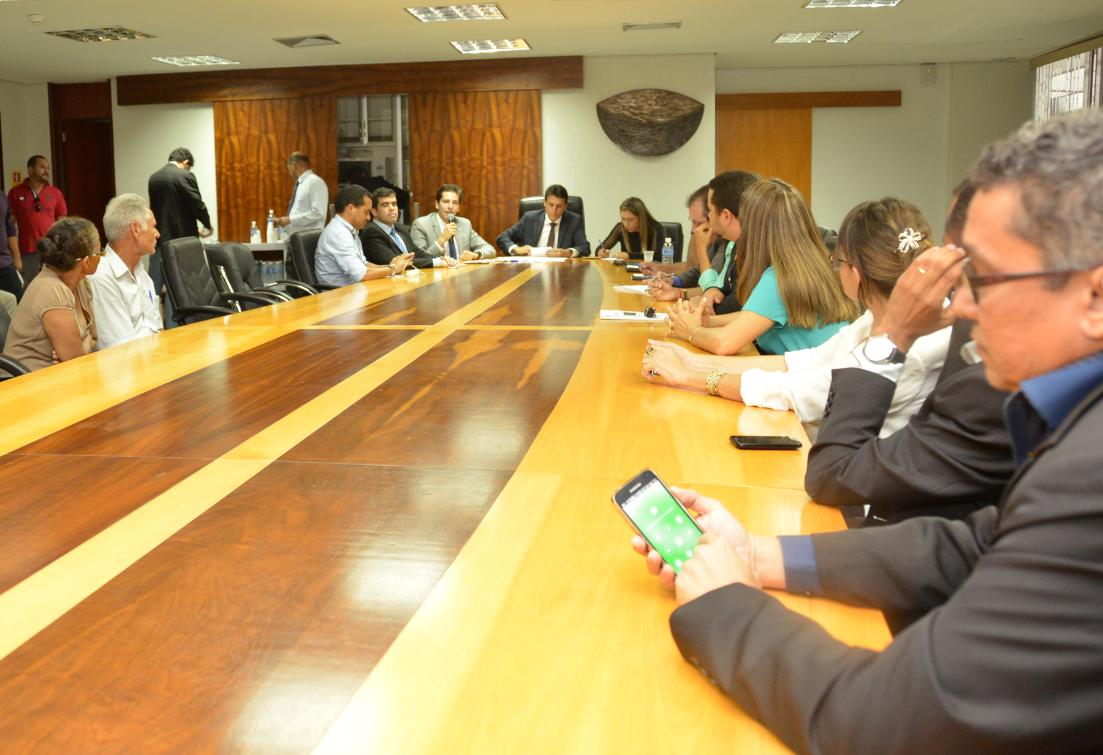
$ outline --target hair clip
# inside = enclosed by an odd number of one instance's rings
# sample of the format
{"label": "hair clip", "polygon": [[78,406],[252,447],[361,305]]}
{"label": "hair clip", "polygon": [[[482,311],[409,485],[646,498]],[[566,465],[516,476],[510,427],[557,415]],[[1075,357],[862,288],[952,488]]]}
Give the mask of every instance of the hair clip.
{"label": "hair clip", "polygon": [[910,227],[908,227],[898,235],[899,244],[897,249],[898,253],[903,254],[918,250],[919,244],[923,239],[923,235]]}

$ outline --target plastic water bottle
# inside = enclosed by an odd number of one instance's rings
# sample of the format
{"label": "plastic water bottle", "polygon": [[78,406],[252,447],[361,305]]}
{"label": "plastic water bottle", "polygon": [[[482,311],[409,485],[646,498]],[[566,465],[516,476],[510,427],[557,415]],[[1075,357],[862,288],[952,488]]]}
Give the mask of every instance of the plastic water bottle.
{"label": "plastic water bottle", "polygon": [[269,209],[268,212],[266,224],[265,239],[266,243],[273,243],[277,240],[277,236],[275,222],[275,217],[273,209]]}
{"label": "plastic water bottle", "polygon": [[251,222],[250,235],[250,243],[258,244],[261,243],[261,234],[256,221],[255,220]]}
{"label": "plastic water bottle", "polygon": [[665,240],[661,253],[661,260],[663,265],[669,265],[674,263],[674,251],[671,238],[667,237]]}

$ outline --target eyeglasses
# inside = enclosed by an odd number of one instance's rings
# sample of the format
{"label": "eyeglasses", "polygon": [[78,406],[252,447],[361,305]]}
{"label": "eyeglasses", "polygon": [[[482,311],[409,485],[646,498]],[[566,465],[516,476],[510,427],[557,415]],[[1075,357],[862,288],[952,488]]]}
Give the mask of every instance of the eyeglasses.
{"label": "eyeglasses", "polygon": [[979,289],[984,287],[1011,281],[1038,278],[1053,278],[1070,275],[1075,273],[1093,269],[1100,265],[1094,265],[1082,268],[1063,270],[1046,270],[1027,272],[980,275],[976,274],[971,260],[966,260],[963,271],[963,276],[975,302],[979,304]]}
{"label": "eyeglasses", "polygon": [[830,256],[831,265],[835,272],[839,272],[843,264],[849,264],[849,260],[843,258],[836,253],[832,252]]}
{"label": "eyeglasses", "polygon": [[88,258],[97,258],[105,256],[107,250],[98,250],[91,252],[85,256]]}

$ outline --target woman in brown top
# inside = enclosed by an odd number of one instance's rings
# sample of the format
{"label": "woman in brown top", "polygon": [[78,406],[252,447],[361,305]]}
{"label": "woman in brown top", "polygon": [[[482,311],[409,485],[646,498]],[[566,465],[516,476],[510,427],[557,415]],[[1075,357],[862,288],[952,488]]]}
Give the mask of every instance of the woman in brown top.
{"label": "woman in brown top", "polygon": [[[620,206],[621,221],[612,229],[607,237],[598,248],[597,257],[617,257],[627,259],[643,259],[643,250],[649,250],[658,253],[662,247],[664,239],[664,230],[661,224],[653,218],[643,201],[636,197],[628,197]],[[612,249],[620,242],[622,251],[616,252]]]}
{"label": "woman in brown top", "polygon": [[4,347],[4,354],[20,361],[32,371],[88,353],[95,348],[95,332],[91,289],[86,278],[95,272],[102,254],[98,232],[95,226],[84,218],[70,216],[58,220],[36,246],[43,268],[25,291],[10,325]]}

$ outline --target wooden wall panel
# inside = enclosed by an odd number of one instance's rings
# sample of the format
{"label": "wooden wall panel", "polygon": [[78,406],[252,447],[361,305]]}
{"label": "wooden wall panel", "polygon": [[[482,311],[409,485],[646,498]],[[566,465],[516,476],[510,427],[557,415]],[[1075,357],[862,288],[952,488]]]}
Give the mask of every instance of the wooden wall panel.
{"label": "wooden wall panel", "polygon": [[250,222],[256,220],[262,229],[269,207],[281,215],[286,213],[293,185],[286,168],[287,156],[294,151],[302,151],[311,157],[313,170],[328,182],[331,202],[337,185],[336,100],[331,96],[275,100],[246,100],[214,103],[214,113],[218,223],[217,233],[221,239],[248,242]]}
{"label": "wooden wall panel", "polygon": [[519,198],[542,192],[542,142],[540,91],[509,91],[501,92],[412,93],[409,98],[411,189],[423,215],[434,209],[435,191],[441,183],[457,183],[464,191],[461,214],[472,220],[475,230],[493,245],[496,235],[515,222]]}
{"label": "wooden wall panel", "polygon": [[746,109],[766,109],[844,107],[897,107],[901,105],[902,95],[900,90],[861,90],[855,91],[791,92],[718,94],[716,98],[717,110]]}
{"label": "wooden wall panel", "polygon": [[798,188],[811,206],[811,168],[812,112],[810,108],[796,109],[732,110],[716,110],[717,172],[734,169],[752,170],[764,176],[781,178]]}
{"label": "wooden wall panel", "polygon": [[515,59],[421,62],[362,65],[253,69],[125,76],[117,77],[118,105],[130,105],[265,99],[316,96],[356,96],[374,94],[397,94],[419,92],[541,90],[583,87],[583,58],[578,56]]}

